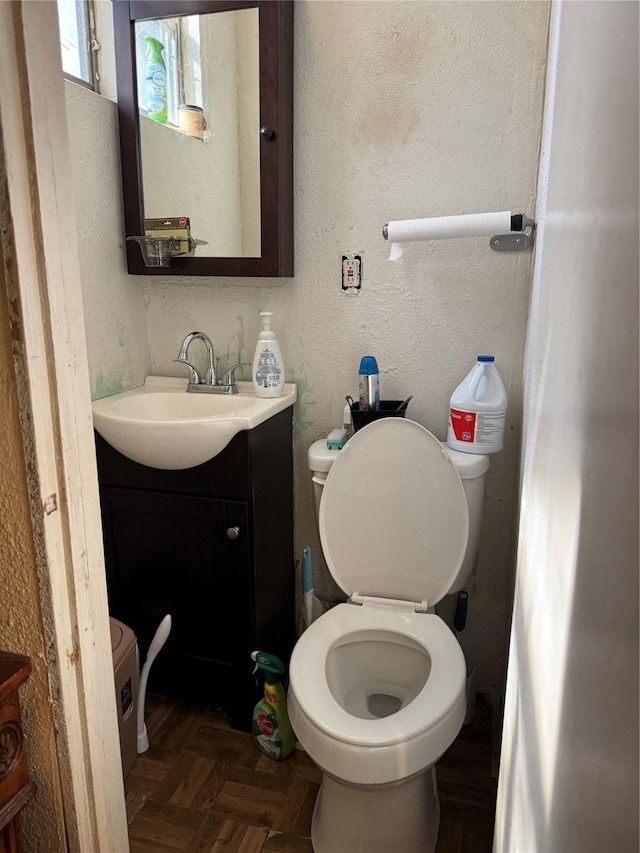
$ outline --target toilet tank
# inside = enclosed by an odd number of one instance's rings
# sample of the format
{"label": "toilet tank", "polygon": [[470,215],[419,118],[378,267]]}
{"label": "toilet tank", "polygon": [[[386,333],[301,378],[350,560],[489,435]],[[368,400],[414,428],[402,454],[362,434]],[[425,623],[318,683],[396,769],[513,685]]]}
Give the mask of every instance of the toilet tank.
{"label": "toilet tank", "polygon": [[464,559],[460,571],[456,580],[449,590],[449,595],[466,588],[471,577],[478,551],[484,498],[486,473],[490,464],[490,456],[466,453],[455,450],[443,443],[444,448],[454,465],[461,479],[466,496],[469,514],[469,537]]}
{"label": "toilet tank", "polygon": [[312,477],[312,483],[314,510],[316,525],[316,530],[318,527],[320,502],[325,481],[332,466],[335,460],[341,451],[327,448],[326,439],[322,439],[313,443],[310,447],[308,453],[308,464]]}
{"label": "toilet tank", "polygon": [[[443,442],[443,448],[449,456],[461,479],[466,496],[469,513],[469,538],[466,553],[458,577],[449,590],[449,595],[465,588],[471,577],[478,549],[485,487],[485,478],[490,462],[490,456],[465,453],[450,448]],[[311,444],[308,453],[308,464],[311,471],[315,519],[318,526],[320,502],[325,481],[332,466],[340,451],[327,449],[325,438]]]}

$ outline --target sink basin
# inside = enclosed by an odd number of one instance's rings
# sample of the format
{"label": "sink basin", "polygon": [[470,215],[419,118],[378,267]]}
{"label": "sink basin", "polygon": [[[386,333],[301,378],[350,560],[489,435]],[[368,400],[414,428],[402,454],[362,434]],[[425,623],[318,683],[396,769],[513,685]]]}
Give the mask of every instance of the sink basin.
{"label": "sink basin", "polygon": [[92,402],[95,430],[113,447],[131,460],[150,467],[171,470],[190,468],[202,464],[217,455],[239,431],[251,429],[293,404],[296,399],[296,385],[286,383],[281,397],[266,399],[256,397],[251,382],[237,382],[239,393],[231,396],[215,394],[187,392],[187,379],[151,376],[140,387]]}

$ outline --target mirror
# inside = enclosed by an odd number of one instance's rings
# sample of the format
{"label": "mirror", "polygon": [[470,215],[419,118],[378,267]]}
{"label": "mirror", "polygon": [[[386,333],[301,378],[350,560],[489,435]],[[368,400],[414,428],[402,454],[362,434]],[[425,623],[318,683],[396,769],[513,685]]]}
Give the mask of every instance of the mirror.
{"label": "mirror", "polygon": [[127,242],[128,271],[135,274],[276,276],[293,275],[292,180],[292,41],[293,3],[286,0],[114,0],[114,16],[126,237],[146,235],[183,238],[171,242],[173,256],[169,267],[146,267],[138,243]]}
{"label": "mirror", "polygon": [[[258,12],[255,8],[135,22],[136,60],[144,210],[147,235],[152,228],[158,229],[166,219],[187,219],[191,236],[207,242],[196,250],[196,256],[260,257],[260,234],[259,65]],[[203,174],[211,177],[209,186],[202,180]]]}

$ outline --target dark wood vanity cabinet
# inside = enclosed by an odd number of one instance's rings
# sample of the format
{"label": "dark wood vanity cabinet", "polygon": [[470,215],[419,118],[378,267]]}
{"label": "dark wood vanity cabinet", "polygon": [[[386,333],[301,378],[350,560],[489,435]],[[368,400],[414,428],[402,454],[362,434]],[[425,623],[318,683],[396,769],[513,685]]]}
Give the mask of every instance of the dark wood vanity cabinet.
{"label": "dark wood vanity cabinet", "polygon": [[124,457],[96,434],[110,614],[131,627],[138,638],[142,662],[155,631],[166,612],[172,615],[172,632],[150,671],[149,690],[166,696],[191,700],[223,709],[230,717],[233,728],[249,730],[257,690],[250,653],[255,649],[271,651],[287,662],[295,640],[294,594],[292,407],[251,430],[239,432],[218,456],[195,468],[173,471],[148,468]]}

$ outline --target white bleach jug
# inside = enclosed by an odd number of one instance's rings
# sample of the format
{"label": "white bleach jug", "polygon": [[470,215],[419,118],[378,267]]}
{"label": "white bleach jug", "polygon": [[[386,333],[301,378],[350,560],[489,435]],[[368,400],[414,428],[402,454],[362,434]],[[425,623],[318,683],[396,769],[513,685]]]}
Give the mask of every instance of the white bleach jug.
{"label": "white bleach jug", "polygon": [[507,397],[505,388],[492,356],[478,356],[477,363],[453,393],[450,403],[447,444],[452,448],[459,451],[478,454],[489,454],[499,452],[503,447],[507,405]]}

